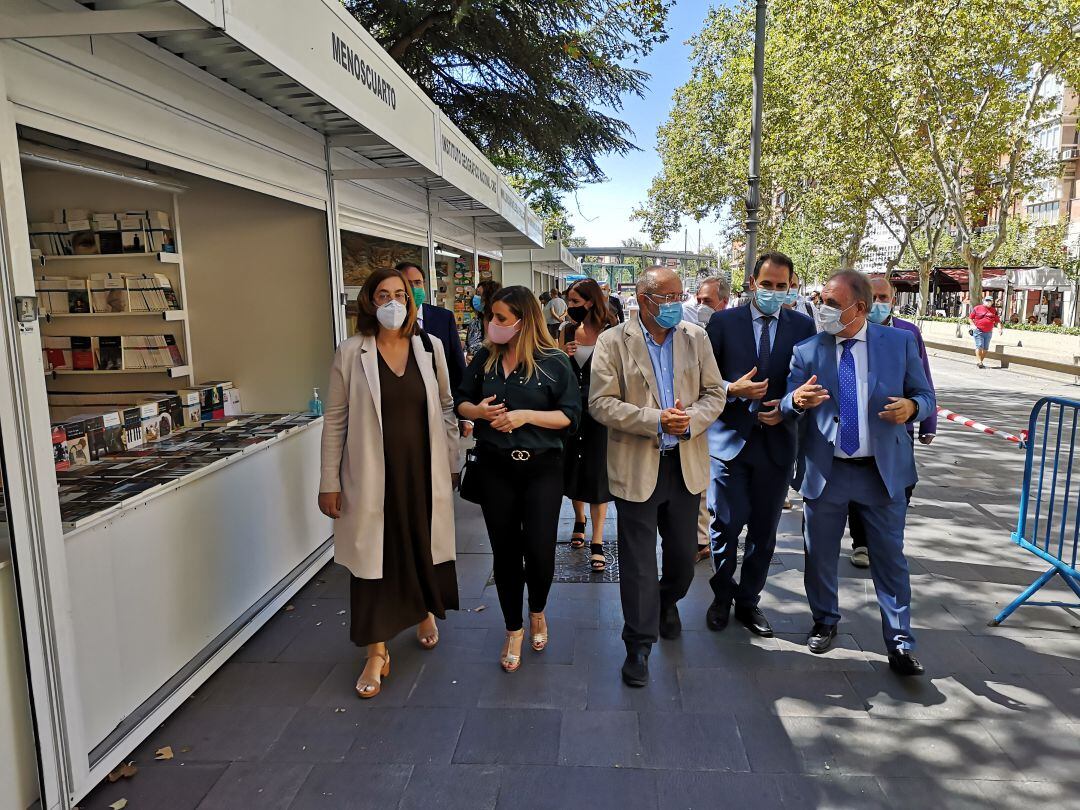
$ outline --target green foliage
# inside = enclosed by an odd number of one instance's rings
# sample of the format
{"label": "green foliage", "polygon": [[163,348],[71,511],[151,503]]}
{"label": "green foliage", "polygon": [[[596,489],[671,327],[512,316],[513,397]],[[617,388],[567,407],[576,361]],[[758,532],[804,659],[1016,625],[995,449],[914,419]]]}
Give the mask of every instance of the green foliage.
{"label": "green foliage", "polygon": [[[1074,327],[1058,326],[1042,324],[1031,324],[1021,323],[1019,324],[1006,324],[1004,327],[1006,331],[1019,331],[1049,333],[1070,336],[1080,335],[1080,328]],[[970,325],[967,318],[920,317],[917,321],[940,322],[953,324]]]}
{"label": "green foliage", "polygon": [[648,76],[633,65],[667,37],[664,26],[672,0],[476,0],[345,0],[344,5],[451,119],[499,168],[522,177],[527,197],[544,209],[554,207],[542,196],[571,191],[581,184],[605,179],[596,159],[606,153],[626,154],[634,149],[628,125],[604,110],[618,112],[626,93],[641,95]]}

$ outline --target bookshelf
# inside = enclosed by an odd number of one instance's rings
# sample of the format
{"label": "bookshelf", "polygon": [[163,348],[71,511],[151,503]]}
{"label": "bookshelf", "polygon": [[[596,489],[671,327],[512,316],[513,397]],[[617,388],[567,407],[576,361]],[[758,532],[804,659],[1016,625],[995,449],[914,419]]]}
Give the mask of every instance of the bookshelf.
{"label": "bookshelf", "polygon": [[[45,298],[55,302],[56,291],[38,290],[43,350],[58,343],[51,338],[90,338],[97,362],[99,338],[120,338],[127,347],[127,339],[142,336],[163,336],[180,350],[173,367],[158,366],[151,360],[149,368],[128,368],[128,348],[122,350],[124,368],[50,368],[47,360],[42,364],[49,392],[159,390],[194,385],[194,379],[184,257],[181,248],[178,195],[163,194],[152,200],[134,196],[128,206],[166,211],[171,219],[175,251],[138,252],[79,255],[52,255],[35,250],[33,254],[37,278],[55,281],[66,279],[73,285],[88,283],[87,297],[92,310],[105,287],[95,288],[93,281],[107,278],[123,281],[123,286],[115,291],[123,296],[122,311],[46,311]],[[130,309],[138,296],[139,306],[164,306],[161,292],[150,293],[163,287],[171,288],[173,309]],[[102,197],[100,211],[116,207],[114,194]],[[79,203],[94,211],[94,194],[79,197]],[[140,281],[151,286],[144,295],[134,285]],[[62,302],[56,309],[68,309]],[[168,281],[143,280],[139,277]]]}

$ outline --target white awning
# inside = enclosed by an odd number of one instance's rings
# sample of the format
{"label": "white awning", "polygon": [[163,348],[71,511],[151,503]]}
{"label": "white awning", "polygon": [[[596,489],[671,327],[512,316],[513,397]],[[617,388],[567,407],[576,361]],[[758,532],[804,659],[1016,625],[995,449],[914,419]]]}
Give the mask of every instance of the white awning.
{"label": "white awning", "polygon": [[247,0],[78,0],[88,10],[0,17],[0,37],[34,38],[82,33],[109,34],[137,33],[164,49],[325,136],[332,149],[348,150],[361,162],[334,172],[336,181],[402,180],[432,193],[434,217],[475,221],[479,235],[505,247],[543,247],[543,224],[480,151],[471,143],[337,0],[291,0],[287,2]]}
{"label": "white awning", "polygon": [[996,290],[1006,290],[1006,281],[1011,289],[1038,290],[1057,290],[1072,289],[1075,285],[1065,274],[1062,269],[1048,266],[1044,266],[1036,268],[1008,268],[1005,276],[985,280],[982,285],[983,289]]}

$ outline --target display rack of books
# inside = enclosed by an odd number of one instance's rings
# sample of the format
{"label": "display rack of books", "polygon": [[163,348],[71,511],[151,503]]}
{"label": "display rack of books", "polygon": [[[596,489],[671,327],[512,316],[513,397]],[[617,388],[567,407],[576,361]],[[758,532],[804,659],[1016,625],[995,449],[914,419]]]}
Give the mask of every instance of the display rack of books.
{"label": "display rack of books", "polygon": [[162,211],[91,212],[85,209],[57,209],[50,222],[29,223],[33,252],[39,263],[36,286],[41,324],[43,363],[51,391],[71,390],[79,383],[64,379],[74,375],[132,375],[126,383],[109,382],[109,388],[167,389],[175,378],[192,378],[183,261],[173,215]]}
{"label": "display rack of books", "polygon": [[179,484],[183,478],[206,473],[254,449],[285,436],[319,418],[311,414],[242,414],[239,391],[229,381],[218,381],[172,392],[76,394],[50,394],[53,445],[62,522],[66,531],[74,530]]}
{"label": "display rack of books", "polygon": [[469,306],[475,285],[471,268],[463,259],[457,258],[454,265],[454,294],[452,307],[458,327],[463,328],[469,321],[468,315],[472,308]]}

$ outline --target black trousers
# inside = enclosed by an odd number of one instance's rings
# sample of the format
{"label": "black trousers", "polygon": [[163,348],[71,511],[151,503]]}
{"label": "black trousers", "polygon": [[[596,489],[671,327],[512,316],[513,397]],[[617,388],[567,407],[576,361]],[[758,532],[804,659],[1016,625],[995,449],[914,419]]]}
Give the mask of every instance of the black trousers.
{"label": "black trousers", "polygon": [[[848,526],[852,541],[852,549],[868,548],[867,535],[867,531],[865,522],[860,511],[852,505],[849,509],[848,514]],[[915,484],[905,489],[906,501],[909,506],[915,486]]]}
{"label": "black trousers", "polygon": [[523,627],[522,609],[524,590],[527,584],[529,611],[538,613],[544,610],[554,575],[557,532],[563,489],[562,453],[550,451],[526,461],[515,461],[499,454],[478,452],[484,490],[481,505],[492,549],[495,583],[507,631],[517,631]]}
{"label": "black trousers", "polygon": [[[716,601],[725,606],[752,607],[757,605],[766,581],[776,543],[776,533],[790,481],[790,471],[786,465],[777,465],[769,455],[762,436],[753,434],[738,455],[729,461],[713,460],[714,519],[711,529],[712,551],[715,572],[710,581]],[[738,539],[746,527],[745,551],[740,579],[736,581]]]}
{"label": "black trousers", "polygon": [[[633,502],[615,498],[620,576],[620,592],[624,617],[623,639],[628,650],[647,650],[658,638],[661,607],[673,604],[685,596],[693,580],[697,543],[697,524],[700,494],[690,494],[684,482],[677,450],[661,457],[656,487],[651,497],[645,502]],[[658,531],[662,542],[662,574],[658,580],[656,541]]]}

